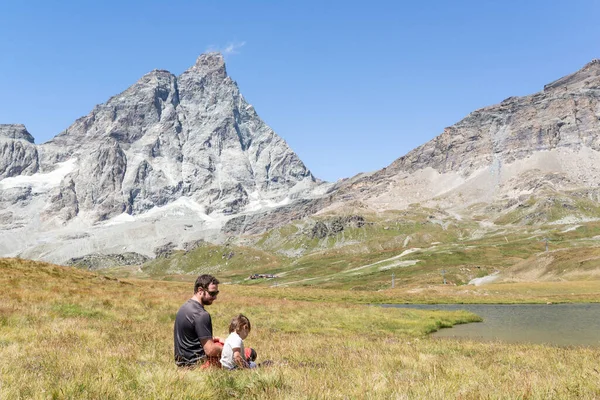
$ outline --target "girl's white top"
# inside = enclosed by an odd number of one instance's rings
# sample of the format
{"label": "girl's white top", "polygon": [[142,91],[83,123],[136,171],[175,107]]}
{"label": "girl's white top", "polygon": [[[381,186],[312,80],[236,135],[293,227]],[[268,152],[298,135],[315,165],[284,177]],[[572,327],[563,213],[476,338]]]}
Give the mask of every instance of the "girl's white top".
{"label": "girl's white top", "polygon": [[232,332],[227,338],[224,345],[220,362],[223,368],[233,369],[238,367],[234,359],[233,348],[240,348],[240,353],[243,359],[245,357],[245,352],[242,338],[236,332]]}

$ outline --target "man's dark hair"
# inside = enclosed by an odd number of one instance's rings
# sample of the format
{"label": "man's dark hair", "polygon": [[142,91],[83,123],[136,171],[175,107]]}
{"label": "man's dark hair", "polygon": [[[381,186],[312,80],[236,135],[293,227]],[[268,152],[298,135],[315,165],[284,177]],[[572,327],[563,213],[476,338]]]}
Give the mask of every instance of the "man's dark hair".
{"label": "man's dark hair", "polygon": [[214,276],[206,274],[205,274],[198,276],[194,286],[194,294],[196,294],[200,288],[207,290],[209,285],[212,284],[218,285],[220,283],[219,282]]}

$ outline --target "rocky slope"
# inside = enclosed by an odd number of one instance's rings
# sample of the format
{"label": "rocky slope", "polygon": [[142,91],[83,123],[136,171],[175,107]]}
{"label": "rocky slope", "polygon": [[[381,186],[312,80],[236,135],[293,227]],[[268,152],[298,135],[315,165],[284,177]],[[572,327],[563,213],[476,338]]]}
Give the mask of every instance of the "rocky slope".
{"label": "rocky slope", "polygon": [[538,190],[541,182],[553,182],[548,187],[554,190],[581,190],[596,189],[595,198],[600,194],[597,189],[600,185],[600,60],[594,60],[575,73],[546,85],[543,91],[529,96],[508,98],[499,104],[476,110],[456,124],[445,129],[442,134],[393,162],[390,166],[374,173],[360,175],[340,184],[338,198],[342,201],[361,201],[376,209],[404,208],[413,202],[461,210],[480,202],[491,203],[518,197]]}

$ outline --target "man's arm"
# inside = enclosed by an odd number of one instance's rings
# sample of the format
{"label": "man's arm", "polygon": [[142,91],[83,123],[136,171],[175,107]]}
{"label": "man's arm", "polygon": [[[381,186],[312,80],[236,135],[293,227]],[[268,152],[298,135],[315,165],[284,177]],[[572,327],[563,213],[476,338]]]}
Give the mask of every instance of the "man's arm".
{"label": "man's arm", "polygon": [[212,321],[210,315],[207,313],[203,313],[195,319],[195,329],[199,340],[203,348],[205,355],[209,357],[220,357],[222,350],[222,346],[217,343],[221,339],[212,336]]}
{"label": "man's arm", "polygon": [[222,338],[214,336],[212,340],[214,340],[212,341],[218,344],[224,345],[225,342],[224,341]]}
{"label": "man's arm", "polygon": [[208,338],[209,339],[201,339],[200,341],[203,347],[206,356],[211,357],[220,357],[222,352],[222,346],[218,344],[212,339]]}

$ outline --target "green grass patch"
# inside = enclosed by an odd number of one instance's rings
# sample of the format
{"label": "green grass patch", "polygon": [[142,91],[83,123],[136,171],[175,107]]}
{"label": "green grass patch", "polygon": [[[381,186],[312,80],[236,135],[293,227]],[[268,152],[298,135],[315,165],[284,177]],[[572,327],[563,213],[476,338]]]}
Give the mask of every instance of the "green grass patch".
{"label": "green grass patch", "polygon": [[52,310],[58,317],[65,318],[105,318],[105,313],[101,311],[89,308],[83,306],[78,304],[64,303],[56,304],[52,305]]}

